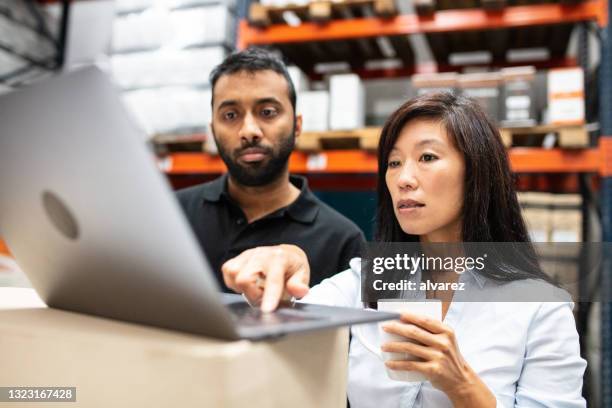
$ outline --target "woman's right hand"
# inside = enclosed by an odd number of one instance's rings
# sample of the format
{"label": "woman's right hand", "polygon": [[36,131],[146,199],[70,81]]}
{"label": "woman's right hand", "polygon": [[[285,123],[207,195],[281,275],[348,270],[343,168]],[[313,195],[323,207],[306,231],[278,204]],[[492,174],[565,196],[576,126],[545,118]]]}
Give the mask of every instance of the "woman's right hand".
{"label": "woman's right hand", "polygon": [[221,268],[226,286],[238,293],[244,294],[251,304],[261,304],[262,311],[269,312],[276,309],[284,291],[297,298],[305,296],[309,289],[308,285],[310,273],[308,260],[304,250],[294,245],[280,245],[276,246],[260,247],[247,250],[224,263]]}

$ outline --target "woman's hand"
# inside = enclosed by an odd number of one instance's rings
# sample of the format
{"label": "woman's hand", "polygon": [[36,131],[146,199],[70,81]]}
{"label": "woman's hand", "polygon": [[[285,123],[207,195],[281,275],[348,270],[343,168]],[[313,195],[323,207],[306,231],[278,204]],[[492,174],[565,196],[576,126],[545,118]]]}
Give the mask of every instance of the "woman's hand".
{"label": "woman's hand", "polygon": [[459,350],[453,329],[437,320],[424,316],[408,313],[401,313],[401,322],[390,322],[383,325],[383,330],[417,341],[419,344],[408,342],[389,342],[382,345],[382,351],[389,352],[410,353],[423,361],[406,361],[394,360],[385,362],[388,368],[396,370],[417,371],[426,376],[434,387],[446,393],[453,403],[454,407],[496,407],[496,398],[488,388],[471,368],[463,358]]}
{"label": "woman's hand", "polygon": [[278,305],[284,291],[297,298],[305,296],[308,291],[309,273],[309,265],[307,257],[303,250],[293,245],[279,245],[277,246],[259,247],[247,250],[224,263],[221,269],[226,286],[238,293],[244,294],[251,304],[261,304],[262,311],[267,312],[274,310]]}

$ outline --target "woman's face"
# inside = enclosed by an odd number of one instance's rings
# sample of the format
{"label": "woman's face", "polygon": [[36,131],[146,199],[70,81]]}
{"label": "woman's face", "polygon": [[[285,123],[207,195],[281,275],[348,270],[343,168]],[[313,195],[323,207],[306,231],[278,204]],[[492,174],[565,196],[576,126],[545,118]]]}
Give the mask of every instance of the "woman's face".
{"label": "woman's face", "polygon": [[440,122],[416,119],[407,123],[401,131],[395,145],[388,158],[386,176],[386,184],[391,196],[395,215],[403,231],[408,234],[417,235],[425,242],[461,242],[462,220],[461,216],[464,191],[465,162],[462,155],[455,147],[451,139]]}

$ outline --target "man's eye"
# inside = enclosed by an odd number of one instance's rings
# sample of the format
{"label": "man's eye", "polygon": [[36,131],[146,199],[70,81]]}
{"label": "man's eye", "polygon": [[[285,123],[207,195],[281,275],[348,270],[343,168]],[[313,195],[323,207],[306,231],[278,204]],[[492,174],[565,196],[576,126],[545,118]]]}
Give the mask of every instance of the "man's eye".
{"label": "man's eye", "polygon": [[434,160],[438,158],[435,155],[427,153],[426,153],[421,156],[420,161],[427,162],[433,161]]}
{"label": "man's eye", "polygon": [[397,160],[392,160],[388,162],[388,167],[391,168],[396,168],[400,167],[401,163]]}
{"label": "man's eye", "polygon": [[277,112],[276,111],[275,109],[267,108],[261,111],[262,116],[267,117],[271,117],[275,116]]}
{"label": "man's eye", "polygon": [[237,115],[236,114],[235,112],[230,111],[223,114],[224,119],[230,120],[235,119]]}

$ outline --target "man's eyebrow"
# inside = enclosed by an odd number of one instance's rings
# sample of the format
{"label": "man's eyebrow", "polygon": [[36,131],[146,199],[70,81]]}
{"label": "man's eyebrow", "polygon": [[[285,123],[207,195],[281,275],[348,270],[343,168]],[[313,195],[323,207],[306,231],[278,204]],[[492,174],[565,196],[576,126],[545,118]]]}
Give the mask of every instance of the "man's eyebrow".
{"label": "man's eyebrow", "polygon": [[[277,104],[278,105],[282,105],[282,103],[277,98],[271,97],[264,97],[266,98],[261,98],[254,101],[258,105],[269,103]],[[225,100],[218,105],[217,109],[220,109],[229,106],[235,106],[239,104],[238,100],[232,100]]]}
{"label": "man's eyebrow", "polygon": [[281,101],[274,97],[264,97],[266,98],[261,98],[256,100],[256,104],[274,103],[275,104],[281,105]]}
{"label": "man's eyebrow", "polygon": [[218,109],[220,109],[227,106],[234,106],[238,104],[238,101],[236,100],[225,100],[219,104],[217,108]]}

